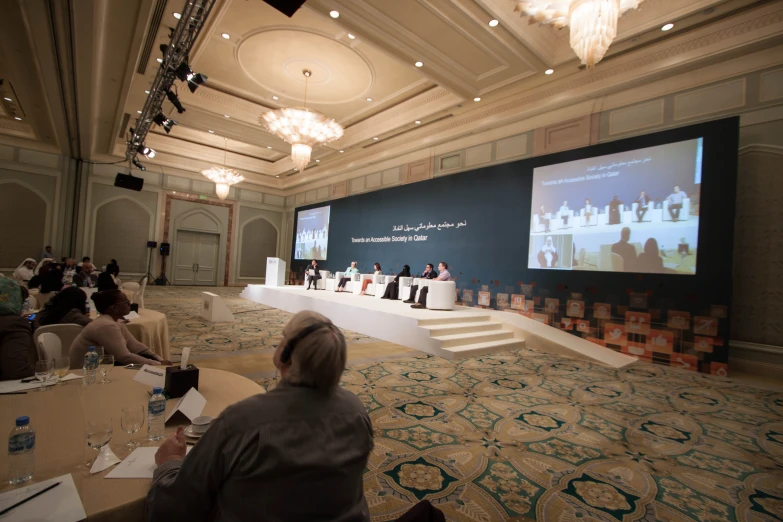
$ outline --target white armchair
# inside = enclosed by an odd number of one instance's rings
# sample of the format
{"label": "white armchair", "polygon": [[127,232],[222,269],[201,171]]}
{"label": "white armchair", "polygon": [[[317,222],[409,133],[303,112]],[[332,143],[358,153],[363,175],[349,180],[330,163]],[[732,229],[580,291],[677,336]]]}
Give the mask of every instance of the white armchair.
{"label": "white armchair", "polygon": [[412,281],[405,287],[400,286],[400,293],[399,291],[400,299],[404,301],[411,299],[415,299],[416,296],[411,296],[411,290],[413,286],[420,285],[421,278],[412,278]]}
{"label": "white armchair", "polygon": [[581,226],[594,226],[598,224],[598,209],[595,207],[591,207],[591,214],[588,222],[586,215],[586,209],[584,208],[580,209],[579,220]]}
{"label": "white armchair", "polygon": [[427,308],[433,310],[452,310],[455,308],[456,296],[456,282],[452,281],[442,281],[430,280],[427,285],[429,289],[427,295]]}
{"label": "white armchair", "polygon": [[[683,199],[682,207],[679,213],[679,221],[685,221],[689,219],[690,209],[690,198]],[[664,200],[662,208],[662,221],[673,221],[671,214],[669,212],[669,204],[668,200]]]}
{"label": "white armchair", "polygon": [[386,290],[388,284],[394,281],[395,276],[387,275],[382,275],[378,276],[374,276],[374,283],[375,289],[374,296],[379,299],[382,297]]}
{"label": "white armchair", "polygon": [[407,300],[410,293],[411,286],[413,282],[413,277],[400,277],[398,282],[399,286],[398,291],[398,299]]}
{"label": "white armchair", "polygon": [[[374,275],[370,274],[354,274],[352,282],[352,291],[355,295],[359,295],[361,291],[362,287],[363,281],[367,279],[372,280]],[[368,292],[370,287],[372,284],[368,285]]]}
{"label": "white armchair", "polygon": [[537,213],[533,214],[533,231],[536,232],[545,232],[546,228],[544,224],[540,222],[540,220],[539,216]]}

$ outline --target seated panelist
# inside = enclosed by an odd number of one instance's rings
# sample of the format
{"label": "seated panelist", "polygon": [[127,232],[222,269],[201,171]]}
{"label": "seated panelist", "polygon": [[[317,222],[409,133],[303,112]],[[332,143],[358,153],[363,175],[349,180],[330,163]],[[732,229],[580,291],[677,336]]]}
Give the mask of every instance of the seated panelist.
{"label": "seated panelist", "polygon": [[340,292],[344,291],[345,286],[347,282],[351,280],[353,274],[359,274],[359,271],[357,267],[358,263],[356,261],[352,261],[350,266],[345,270],[345,276],[341,278],[335,291]]}
{"label": "seated panelist", "polygon": [[[448,265],[444,262],[440,262],[438,269],[439,272],[435,280],[440,281],[449,281],[451,278],[450,274],[448,271]],[[428,291],[429,291],[429,287],[423,287],[419,293],[419,298],[417,303],[410,306],[413,308],[426,308]]]}
{"label": "seated panelist", "polygon": [[639,222],[642,223],[643,219],[649,208],[649,204],[651,200],[646,194],[645,191],[641,191],[639,197],[634,201],[637,203],[636,214]]}
{"label": "seated panelist", "polygon": [[563,225],[566,226],[568,225],[568,220],[571,213],[567,203],[567,201],[563,201],[563,205],[561,206],[559,210],[559,214],[563,222]]}
{"label": "seated panelist", "polygon": [[309,290],[315,280],[314,290],[317,290],[317,281],[322,279],[316,259],[313,259],[310,266],[308,266],[307,273],[306,277],[308,282],[307,290]]}
{"label": "seated panelist", "polygon": [[409,265],[404,265],[403,270],[395,277],[394,281],[387,285],[382,299],[391,299],[396,300],[399,296],[399,279],[402,277],[411,277]]}
{"label": "seated panelist", "polygon": [[[362,282],[362,287],[359,295],[365,295],[366,290],[370,283],[374,281],[371,279],[364,279]],[[374,265],[374,275],[382,275],[382,269],[380,263],[376,262]]]}
{"label": "seated panelist", "polygon": [[[435,279],[438,274],[434,270],[434,265],[428,263],[425,268],[425,271],[421,274],[420,279]],[[410,304],[415,302],[416,294],[418,290],[418,285],[411,285],[411,292],[408,300],[404,301],[404,303],[408,303]]]}

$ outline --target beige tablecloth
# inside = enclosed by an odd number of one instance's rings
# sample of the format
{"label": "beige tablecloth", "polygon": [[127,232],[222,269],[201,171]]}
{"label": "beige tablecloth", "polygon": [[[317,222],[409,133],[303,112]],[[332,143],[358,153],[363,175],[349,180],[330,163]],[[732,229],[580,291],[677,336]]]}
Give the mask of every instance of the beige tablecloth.
{"label": "beige tablecloth", "polygon": [[[0,395],[0,426],[11,428],[18,416],[27,415],[36,431],[35,472],[34,483],[71,472],[89,521],[146,521],[145,497],[152,482],[148,479],[103,479],[113,468],[91,475],[83,464],[92,451],[87,449],[85,438],[86,421],[93,418],[112,418],[114,434],[110,446],[121,459],[127,455],[120,447],[129,437],[121,428],[121,409],[128,406],[146,406],[148,400],[147,387],[132,380],[137,371],[117,367],[109,374],[110,384],[102,385],[82,386],[80,381],[72,381],[47,392],[29,392],[25,395]],[[203,415],[217,416],[227,407],[246,398],[263,392],[262,388],[247,378],[225,371],[200,368],[199,391],[207,400]],[[0,470],[8,470],[7,452],[0,453]],[[13,489],[3,481],[0,485],[0,493]],[[177,400],[168,400],[167,413],[175,406]],[[147,428],[145,424],[135,438],[144,437]],[[175,430],[177,426],[166,426],[167,435]]]}
{"label": "beige tablecloth", "polygon": [[[147,309],[139,309],[138,313],[140,317],[134,319],[126,324],[126,326],[133,337],[166,360],[171,360],[167,318],[163,313]],[[93,319],[99,316],[93,308],[90,315]]]}

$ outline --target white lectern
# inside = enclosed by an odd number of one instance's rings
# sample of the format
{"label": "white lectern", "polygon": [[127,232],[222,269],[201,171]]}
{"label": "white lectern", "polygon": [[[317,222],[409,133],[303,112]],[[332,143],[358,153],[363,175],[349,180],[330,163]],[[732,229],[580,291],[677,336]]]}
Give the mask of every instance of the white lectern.
{"label": "white lectern", "polygon": [[265,280],[265,286],[281,287],[285,285],[286,262],[283,259],[268,257],[267,262]]}

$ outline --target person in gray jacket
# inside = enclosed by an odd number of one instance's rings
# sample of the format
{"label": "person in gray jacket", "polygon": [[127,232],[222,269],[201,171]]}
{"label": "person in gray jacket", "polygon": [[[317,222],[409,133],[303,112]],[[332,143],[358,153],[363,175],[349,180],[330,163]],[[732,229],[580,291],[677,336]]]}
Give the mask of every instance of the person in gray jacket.
{"label": "person in gray jacket", "polygon": [[236,521],[369,521],[369,512],[363,490],[363,474],[373,443],[373,432],[369,415],[358,397],[338,385],[346,363],[346,344],[342,333],[325,316],[304,310],[294,316],[283,331],[283,340],[275,352],[274,361],[282,376],[280,384],[270,392],[253,396],[227,408],[212,424],[187,456],[182,427],[159,447],[155,458],[157,466],[148,498],[148,517],[150,521],[201,520]]}

